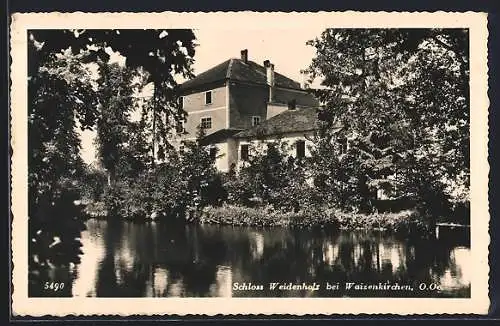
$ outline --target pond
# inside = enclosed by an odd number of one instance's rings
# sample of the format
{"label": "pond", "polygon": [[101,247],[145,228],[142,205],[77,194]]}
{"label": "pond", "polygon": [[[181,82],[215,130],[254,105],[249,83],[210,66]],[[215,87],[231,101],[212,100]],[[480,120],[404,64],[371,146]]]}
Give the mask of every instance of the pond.
{"label": "pond", "polygon": [[[280,228],[259,228],[205,225],[174,225],[155,223],[110,222],[92,219],[87,221],[87,229],[82,234],[83,254],[79,264],[66,268],[55,268],[49,272],[48,279],[63,283],[65,288],[59,295],[104,297],[287,297],[470,297],[470,284],[471,268],[469,264],[470,248],[466,243],[431,239],[405,240],[380,231],[296,230]],[[53,291],[41,295],[58,295]]]}

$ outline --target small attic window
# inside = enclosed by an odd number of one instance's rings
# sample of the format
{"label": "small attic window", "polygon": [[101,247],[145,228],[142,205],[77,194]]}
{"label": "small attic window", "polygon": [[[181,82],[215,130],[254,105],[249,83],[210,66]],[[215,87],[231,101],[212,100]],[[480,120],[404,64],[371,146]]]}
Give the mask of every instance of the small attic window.
{"label": "small attic window", "polygon": [[251,124],[252,126],[256,126],[260,124],[261,120],[261,117],[259,116],[252,116],[251,119]]}
{"label": "small attic window", "polygon": [[212,104],[212,91],[207,91],[209,92],[205,92],[205,104]]}

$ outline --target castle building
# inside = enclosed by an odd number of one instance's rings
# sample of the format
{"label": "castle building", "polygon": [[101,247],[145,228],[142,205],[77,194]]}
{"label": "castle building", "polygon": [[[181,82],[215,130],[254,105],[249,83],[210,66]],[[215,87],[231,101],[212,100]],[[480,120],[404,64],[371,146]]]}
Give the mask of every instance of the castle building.
{"label": "castle building", "polygon": [[308,90],[307,85],[303,85],[275,71],[274,64],[267,59],[261,65],[248,59],[248,50],[241,50],[241,57],[229,59],[202,73],[193,79],[180,84],[180,104],[187,113],[186,121],[177,128],[181,139],[188,140],[196,139],[198,128],[202,128],[205,135],[202,141],[217,150],[216,166],[221,171],[227,172],[231,166],[237,166],[248,159],[250,145],[255,142],[280,140],[289,144],[290,154],[294,156],[308,156],[308,136],[313,134],[316,128],[318,101]]}

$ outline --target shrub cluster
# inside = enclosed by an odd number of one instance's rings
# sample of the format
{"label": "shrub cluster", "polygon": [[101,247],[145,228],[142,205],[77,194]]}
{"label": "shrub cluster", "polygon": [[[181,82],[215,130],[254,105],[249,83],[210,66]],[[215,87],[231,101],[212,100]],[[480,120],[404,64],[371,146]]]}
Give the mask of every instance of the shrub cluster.
{"label": "shrub cluster", "polygon": [[[333,226],[344,229],[368,228],[389,230],[404,233],[425,233],[432,224],[431,214],[424,214],[417,208],[401,208],[395,212],[387,213],[361,207],[355,200],[347,199],[354,188],[343,191],[341,185],[332,183],[334,180],[318,178],[318,174],[310,173],[312,163],[303,158],[297,159],[288,155],[287,144],[277,141],[257,147],[251,148],[251,156],[237,170],[233,169],[225,174],[218,172],[214,165],[215,158],[211,152],[198,142],[188,142],[182,151],[171,154],[164,163],[146,169],[133,178],[122,177],[105,187],[102,199],[104,203],[102,207],[109,215],[131,220],[164,219],[170,218],[208,223],[254,226],[287,226],[296,227]],[[324,187],[329,187],[335,191],[329,191]]]}
{"label": "shrub cluster", "polygon": [[181,152],[172,152],[163,163],[152,166],[146,166],[145,170],[139,173],[137,177],[131,178],[126,175],[117,175],[116,179],[105,187],[101,198],[108,216],[129,220],[166,219],[193,219],[197,217],[202,207],[208,205],[218,206],[225,200],[226,196],[221,174],[217,171],[214,165],[214,157],[210,155],[208,150],[196,142],[186,142],[184,148]]}
{"label": "shrub cluster", "polygon": [[407,210],[396,213],[374,213],[368,214],[342,211],[338,209],[325,207],[323,209],[315,208],[310,208],[302,209],[296,212],[277,210],[270,205],[258,207],[248,207],[224,204],[220,207],[216,207],[208,206],[203,209],[200,219],[200,223],[212,224],[245,226],[264,227],[272,227],[276,226],[301,228],[322,227],[327,227],[332,226],[341,229],[377,229],[391,231],[398,233],[409,234],[424,234],[429,231],[427,225],[418,214],[414,211]]}

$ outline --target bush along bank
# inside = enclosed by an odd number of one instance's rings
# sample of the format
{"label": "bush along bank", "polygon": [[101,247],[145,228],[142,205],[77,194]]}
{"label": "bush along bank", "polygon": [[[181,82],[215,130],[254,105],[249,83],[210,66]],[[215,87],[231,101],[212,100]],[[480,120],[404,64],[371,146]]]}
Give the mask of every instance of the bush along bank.
{"label": "bush along bank", "polygon": [[[373,190],[366,180],[343,179],[347,172],[339,168],[345,165],[335,163],[330,168],[337,172],[331,178],[330,170],[317,169],[310,160],[288,157],[280,143],[268,144],[265,152],[257,151],[252,153],[250,160],[238,168],[233,167],[225,174],[215,168],[213,154],[199,142],[186,142],[183,150],[169,154],[168,161],[139,169],[132,175],[125,174],[108,179],[108,184],[83,191],[81,195],[100,203],[87,206],[88,216],[109,218],[140,222],[152,220],[170,222],[175,221],[263,227],[274,226],[301,228],[334,226],[340,229],[380,229],[406,234],[432,234],[431,229],[438,216],[457,216],[446,212],[444,208],[449,201],[448,197],[438,196],[443,190],[434,184],[432,189],[422,187],[408,199],[404,195],[402,203],[407,202],[412,205],[393,204],[398,200],[392,200],[389,208],[399,212],[379,212],[388,209],[373,199]],[[102,184],[106,178],[97,178]]]}
{"label": "bush along bank", "polygon": [[107,218],[108,214],[105,204],[103,201],[84,201],[82,204],[84,205],[83,214],[85,218],[90,218],[103,219]]}
{"label": "bush along bank", "polygon": [[395,213],[372,213],[368,214],[352,212],[345,212],[335,208],[311,208],[300,210],[296,212],[286,212],[274,209],[271,205],[259,207],[249,207],[226,204],[220,207],[207,206],[202,211],[199,219],[199,223],[212,224],[245,226],[262,227],[273,227],[277,226],[282,227],[302,228],[325,227],[333,227],[346,230],[363,229],[371,229],[389,231],[397,233],[412,235],[429,233],[429,226],[415,211],[407,210]]}

